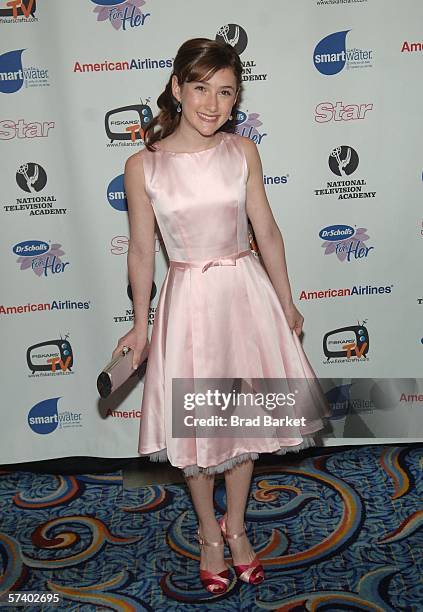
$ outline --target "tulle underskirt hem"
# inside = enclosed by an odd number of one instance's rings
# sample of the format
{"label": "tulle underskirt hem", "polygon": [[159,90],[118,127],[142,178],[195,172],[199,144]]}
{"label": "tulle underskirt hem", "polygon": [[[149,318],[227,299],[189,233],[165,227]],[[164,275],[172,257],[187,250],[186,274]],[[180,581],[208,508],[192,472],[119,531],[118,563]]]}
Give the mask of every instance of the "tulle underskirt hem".
{"label": "tulle underskirt hem", "polygon": [[[200,474],[210,475],[224,472],[230,469],[236,465],[250,460],[254,461],[259,458],[259,453],[251,452],[247,452],[235,456],[216,465],[205,467],[201,467],[197,465],[192,465],[181,468],[185,477],[196,476]],[[297,452],[317,445],[313,436],[304,436],[302,442],[298,445],[294,446],[282,447],[270,454],[283,455],[289,452]],[[165,462],[169,461],[166,447],[160,450],[149,454],[141,455],[149,458],[150,461],[157,462]]]}

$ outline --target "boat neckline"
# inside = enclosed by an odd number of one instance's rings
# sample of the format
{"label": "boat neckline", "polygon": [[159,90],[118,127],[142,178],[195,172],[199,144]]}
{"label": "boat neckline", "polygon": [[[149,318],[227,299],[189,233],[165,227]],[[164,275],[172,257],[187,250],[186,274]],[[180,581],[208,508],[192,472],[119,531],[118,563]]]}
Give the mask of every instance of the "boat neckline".
{"label": "boat neckline", "polygon": [[169,151],[171,150],[162,149],[159,144],[156,150],[158,152],[166,153],[172,155],[193,155],[201,153],[204,153],[208,151],[211,151],[219,147],[225,140],[225,132],[221,132],[222,136],[221,135],[220,141],[211,147],[197,151],[187,152]]}

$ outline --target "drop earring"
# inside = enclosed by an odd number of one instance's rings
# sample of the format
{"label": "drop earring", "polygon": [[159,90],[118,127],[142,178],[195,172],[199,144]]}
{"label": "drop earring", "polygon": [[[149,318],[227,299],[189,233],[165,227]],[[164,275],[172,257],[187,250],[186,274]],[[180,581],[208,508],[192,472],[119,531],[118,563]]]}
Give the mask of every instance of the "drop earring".
{"label": "drop earring", "polygon": [[232,113],[229,117],[229,121],[232,121],[233,117]]}
{"label": "drop earring", "polygon": [[180,113],[182,109],[181,104],[179,101],[177,108],[176,107],[176,111],[179,113]]}

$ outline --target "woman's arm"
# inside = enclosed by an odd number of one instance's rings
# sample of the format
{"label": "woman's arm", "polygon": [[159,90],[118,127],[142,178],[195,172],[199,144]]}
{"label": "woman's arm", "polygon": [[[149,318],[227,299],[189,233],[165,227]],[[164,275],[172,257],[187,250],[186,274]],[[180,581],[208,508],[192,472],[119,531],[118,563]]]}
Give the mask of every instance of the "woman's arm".
{"label": "woman's arm", "polygon": [[129,158],[125,165],[124,181],[128,204],[128,211],[130,230],[130,237],[128,254],[127,258],[129,279],[132,291],[134,312],[134,328],[143,333],[147,334],[148,326],[148,316],[154,269],[155,251],[155,238],[154,234],[155,224],[154,212],[145,189],[145,181],[141,154],[137,153]]}
{"label": "woman's arm", "polygon": [[295,329],[297,335],[301,333],[303,318],[297,310],[293,303],[286,263],[284,243],[281,233],[274,218],[264,189],[262,165],[256,145],[249,138],[242,138],[242,144],[246,157],[248,168],[246,211],[253,227],[259,250],[268,275],[284,311],[291,329]]}

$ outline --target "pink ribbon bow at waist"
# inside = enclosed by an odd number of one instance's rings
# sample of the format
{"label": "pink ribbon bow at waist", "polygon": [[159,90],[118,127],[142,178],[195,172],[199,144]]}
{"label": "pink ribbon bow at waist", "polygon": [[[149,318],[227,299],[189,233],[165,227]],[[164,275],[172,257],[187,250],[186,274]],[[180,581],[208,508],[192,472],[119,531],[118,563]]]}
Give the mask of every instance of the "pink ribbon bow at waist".
{"label": "pink ribbon bow at waist", "polygon": [[236,264],[236,260],[242,257],[249,255],[251,252],[250,250],[246,250],[238,253],[213,259],[209,261],[204,264],[204,262],[182,262],[178,261],[170,260],[170,265],[181,267],[201,267],[203,273],[209,268],[215,266],[226,266],[230,265],[235,266]]}

